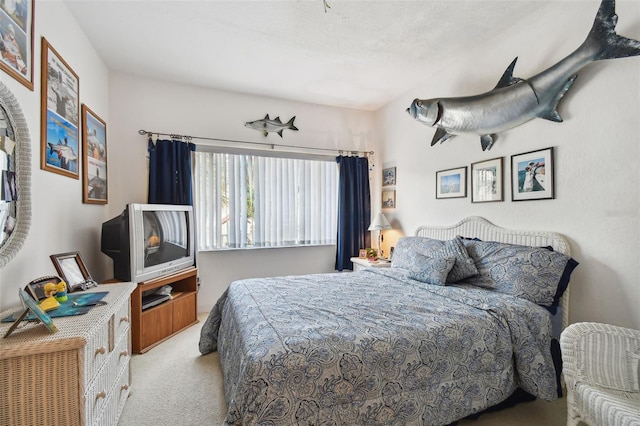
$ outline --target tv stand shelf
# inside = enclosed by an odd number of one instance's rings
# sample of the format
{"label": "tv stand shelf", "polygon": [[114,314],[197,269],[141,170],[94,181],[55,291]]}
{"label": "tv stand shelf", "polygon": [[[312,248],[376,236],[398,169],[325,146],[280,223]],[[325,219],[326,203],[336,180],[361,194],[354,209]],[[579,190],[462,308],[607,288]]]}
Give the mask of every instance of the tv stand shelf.
{"label": "tv stand shelf", "polygon": [[[188,327],[198,322],[197,317],[197,268],[191,267],[169,275],[138,283],[131,297],[132,319],[132,349],[134,353],[144,353],[160,343]],[[160,288],[165,285],[171,285],[173,298],[155,306],[142,310],[142,298],[143,292]]]}

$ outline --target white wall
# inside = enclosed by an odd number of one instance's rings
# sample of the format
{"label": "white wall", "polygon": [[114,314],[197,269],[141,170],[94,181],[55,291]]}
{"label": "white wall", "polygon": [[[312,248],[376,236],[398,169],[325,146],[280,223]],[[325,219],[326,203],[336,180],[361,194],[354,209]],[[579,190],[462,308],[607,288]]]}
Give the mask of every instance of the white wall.
{"label": "white wall", "polygon": [[[469,47],[468,54],[440,64],[439,71],[430,74],[424,82],[378,112],[376,117],[385,140],[378,152],[386,164],[397,166],[397,209],[384,211],[408,235],[421,223],[452,224],[469,215],[480,215],[501,226],[510,228],[557,231],[565,235],[571,243],[573,257],[580,262],[571,280],[570,321],[600,321],[640,329],[640,209],[639,135],[640,131],[640,58],[621,59],[593,64],[581,71],[575,84],[560,105],[560,112],[566,121],[559,123],[538,119],[501,134],[491,151],[483,152],[477,136],[458,136],[440,145],[430,147],[434,130],[413,120],[404,112],[415,97],[425,98],[473,95],[492,89],[512,59],[519,56],[514,76],[525,78],[540,72],[571,52],[582,42],[592,24],[598,2],[564,2],[564,13],[552,16],[541,13],[530,17],[529,21],[490,44]],[[505,202],[472,204],[470,199],[435,200],[435,172],[502,156],[505,161]],[[555,146],[556,199],[551,200],[511,202],[510,155]],[[618,33],[640,40],[640,2],[619,1],[616,8],[619,16]]]}
{"label": "white wall", "polygon": [[[138,134],[138,130],[205,137],[323,148],[367,151],[375,149],[376,136],[373,131],[373,113],[244,95],[184,85],[164,83],[115,72],[110,75],[108,155],[109,183],[114,190],[110,195],[109,208],[112,216],[121,212],[126,203],[145,202],[147,195],[147,137]],[[198,259],[201,288],[198,301],[199,311],[208,311],[231,281],[241,278],[334,271],[335,247],[320,247],[238,250],[200,253]],[[285,121],[296,115],[295,125],[301,130],[297,132],[285,130],[282,139],[274,133],[265,138],[260,132],[243,127],[245,122],[261,118],[268,113],[272,119],[278,116]],[[207,143],[195,139],[194,143]]]}
{"label": "white wall", "polygon": [[108,107],[108,72],[104,64],[79,28],[63,2],[36,1],[34,44],[34,91],[30,91],[5,73],[0,71],[0,79],[12,92],[19,102],[29,128],[32,153],[32,220],[28,238],[19,254],[0,271],[0,310],[14,305],[18,302],[18,289],[37,276],[57,274],[49,256],[56,253],[79,251],[89,270],[98,274],[104,274],[99,247],[99,228],[95,225],[103,221],[107,213],[107,206],[82,204],[82,181],[40,170],[40,119],[41,81],[40,77],[41,57],[41,39],[43,35],[79,77],[81,103],[85,103],[109,124]]}

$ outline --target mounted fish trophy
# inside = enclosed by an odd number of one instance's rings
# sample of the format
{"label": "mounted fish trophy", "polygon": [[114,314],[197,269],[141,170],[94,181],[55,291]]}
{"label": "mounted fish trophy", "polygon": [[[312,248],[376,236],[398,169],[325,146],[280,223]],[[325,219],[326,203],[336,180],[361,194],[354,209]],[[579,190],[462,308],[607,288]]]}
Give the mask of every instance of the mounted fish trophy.
{"label": "mounted fish trophy", "polygon": [[527,80],[512,77],[517,58],[513,60],[494,89],[488,92],[474,96],[453,98],[415,99],[407,111],[416,120],[426,125],[437,128],[431,144],[441,143],[459,134],[474,134],[480,136],[482,150],[490,150],[496,140],[496,134],[515,127],[535,118],[541,118],[557,122],[563,121],[557,110],[558,103],[573,84],[577,76],[577,72],[590,63],[599,60],[621,58],[640,55],[640,42],[617,35],[615,29],[618,17],[615,13],[615,0],[602,0],[592,28],[583,44],[572,53],[553,66]]}
{"label": "mounted fish trophy", "polygon": [[260,131],[261,131],[266,138],[269,132],[276,132],[282,139],[282,133],[284,129],[288,129],[298,131],[298,128],[294,124],[295,116],[290,119],[287,123],[282,123],[279,117],[278,117],[273,120],[269,119],[269,113],[263,119],[247,122],[245,123],[245,127]]}

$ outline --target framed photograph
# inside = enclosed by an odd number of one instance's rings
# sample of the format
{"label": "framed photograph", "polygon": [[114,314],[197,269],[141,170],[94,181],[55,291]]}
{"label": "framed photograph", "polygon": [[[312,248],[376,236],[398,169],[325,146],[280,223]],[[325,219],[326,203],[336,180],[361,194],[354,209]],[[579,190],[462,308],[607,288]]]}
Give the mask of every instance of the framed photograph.
{"label": "framed photograph", "polygon": [[32,281],[27,284],[24,290],[37,301],[42,300],[52,295],[45,290],[47,284],[52,283],[57,285],[60,282],[60,278],[53,276],[47,276]]}
{"label": "framed photograph", "polygon": [[25,310],[16,320],[7,331],[2,338],[8,337],[27,316],[30,313],[38,320],[44,324],[51,333],[55,333],[59,331],[51,318],[24,289],[19,289],[19,297]]}
{"label": "framed photograph", "polygon": [[0,32],[2,48],[0,58],[0,68],[30,90],[34,90],[33,77],[33,46],[34,0],[24,0],[20,1],[2,1],[0,5]]}
{"label": "framed photograph", "polygon": [[73,178],[79,179],[79,160],[80,156],[79,135],[79,78],[43,36],[42,41],[42,83],[41,116],[41,169]]}
{"label": "framed photograph", "polygon": [[382,208],[395,208],[396,206],[396,191],[394,190],[383,190],[382,193]]}
{"label": "framed photograph", "polygon": [[83,202],[91,204],[107,204],[108,200],[107,175],[107,152],[106,129],[106,123],[87,106],[82,104],[83,151]]}
{"label": "framed photograph", "polygon": [[60,276],[67,284],[68,291],[72,292],[79,289],[85,289],[87,285],[87,282],[94,282],[87,269],[78,252],[68,252],[70,253],[55,254],[50,256],[55,268]]}
{"label": "framed photograph", "polygon": [[503,157],[497,158],[471,164],[471,201],[474,203],[499,201],[503,201]]}
{"label": "framed photograph", "polygon": [[436,199],[457,198],[464,198],[467,196],[466,183],[467,166],[435,172],[436,174]]}
{"label": "framed photograph", "polygon": [[366,258],[367,256],[367,249],[360,249],[359,252],[359,258]]}
{"label": "framed photograph", "polygon": [[396,184],[396,167],[389,167],[391,168],[386,168],[382,170],[383,176],[383,182],[382,186],[395,186]]}
{"label": "framed photograph", "polygon": [[550,199],[554,199],[554,178],[553,147],[538,150],[511,156],[512,200],[517,201],[531,200]]}

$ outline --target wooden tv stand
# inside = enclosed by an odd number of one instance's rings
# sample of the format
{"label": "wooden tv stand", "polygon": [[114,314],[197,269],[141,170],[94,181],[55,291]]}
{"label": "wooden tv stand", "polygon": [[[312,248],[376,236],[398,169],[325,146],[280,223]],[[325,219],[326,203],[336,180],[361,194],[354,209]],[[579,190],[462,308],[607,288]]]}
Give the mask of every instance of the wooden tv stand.
{"label": "wooden tv stand", "polygon": [[[139,283],[131,296],[131,307],[132,349],[133,353],[144,353],[160,343],[188,327],[197,323],[197,268],[191,267],[171,274]],[[142,310],[142,298],[143,292],[160,288],[165,285],[171,285],[173,298],[155,306]]]}

